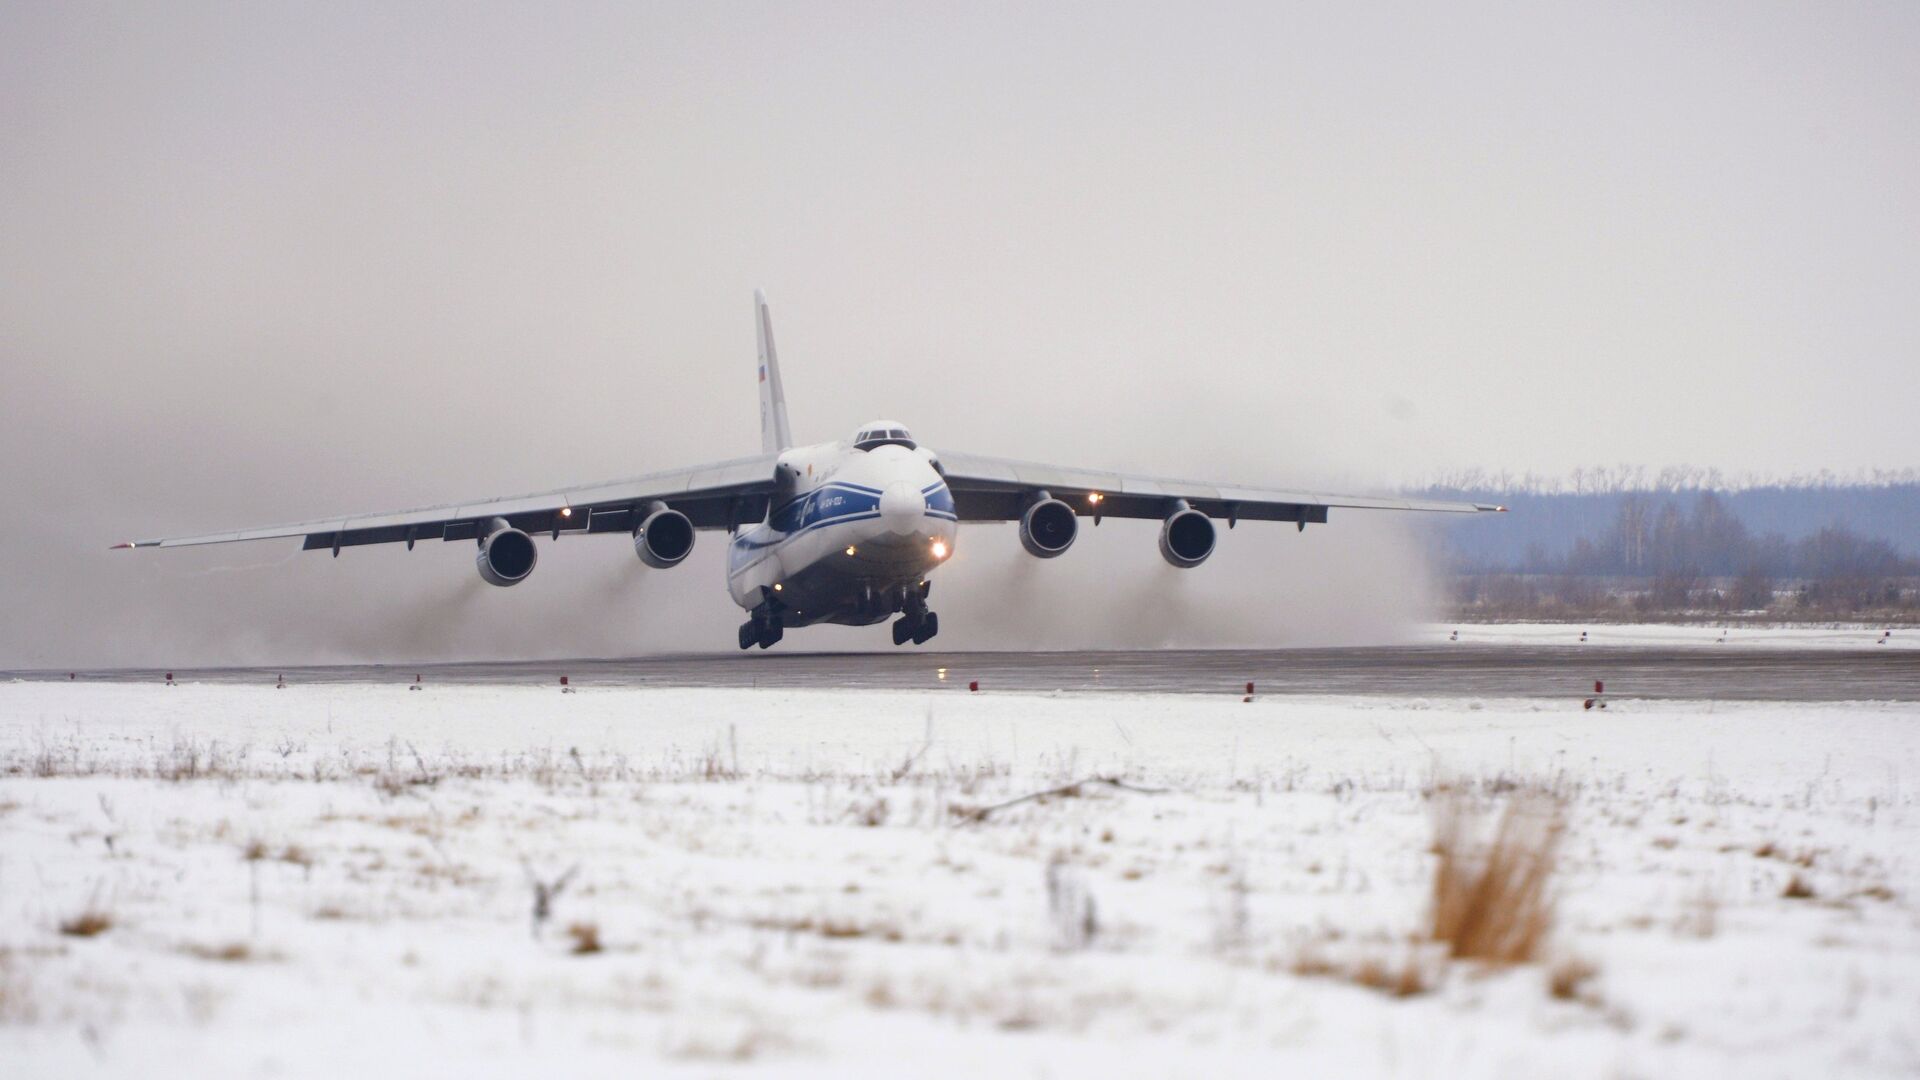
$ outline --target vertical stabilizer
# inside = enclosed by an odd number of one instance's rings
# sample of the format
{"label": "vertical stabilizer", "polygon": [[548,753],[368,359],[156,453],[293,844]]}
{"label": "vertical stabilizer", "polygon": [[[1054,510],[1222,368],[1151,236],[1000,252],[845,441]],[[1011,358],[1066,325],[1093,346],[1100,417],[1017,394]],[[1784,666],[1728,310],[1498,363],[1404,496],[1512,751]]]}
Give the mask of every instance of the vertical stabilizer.
{"label": "vertical stabilizer", "polygon": [[755,313],[758,341],[758,373],[763,452],[776,453],[790,448],[793,444],[787,414],[783,384],[778,365],[768,305],[763,292],[755,290]]}

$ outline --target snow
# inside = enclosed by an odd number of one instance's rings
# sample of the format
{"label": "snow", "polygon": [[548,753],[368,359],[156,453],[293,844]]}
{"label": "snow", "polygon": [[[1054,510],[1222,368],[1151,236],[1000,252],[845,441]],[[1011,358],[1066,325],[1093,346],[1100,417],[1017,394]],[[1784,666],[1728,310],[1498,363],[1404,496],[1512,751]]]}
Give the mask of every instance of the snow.
{"label": "snow", "polygon": [[[764,1072],[786,1075],[1270,1075],[1278,1068],[1337,1075],[1912,1075],[1920,1063],[1920,805],[1920,705],[1627,702],[1585,712],[1578,701],[722,690],[493,687],[146,685],[0,684],[0,1057],[8,1077],[144,1074],[373,1075],[508,1075]],[[1420,937],[1432,877],[1435,782],[1466,788],[1490,812],[1533,785],[1566,799],[1556,924],[1546,960],[1497,970],[1444,959]],[[1357,965],[1417,962],[1433,973],[1430,991],[1396,998],[1345,976]],[[1549,970],[1576,958],[1597,972],[1570,1000],[1547,993]],[[575,868],[536,938],[532,885]],[[1123,781],[989,811],[979,809],[1097,775]],[[62,935],[60,925],[91,906],[113,922],[92,938]],[[1064,929],[1086,901],[1097,927],[1083,945]],[[602,950],[575,955],[574,924],[592,925]],[[1796,875],[1813,896],[1783,896]]]}
{"label": "snow", "polygon": [[1422,625],[1410,640],[1416,644],[1466,643],[1507,646],[1584,645],[1595,647],[1777,649],[1845,649],[1911,651],[1920,650],[1920,629],[1871,625],[1741,625],[1502,623],[1498,624],[1438,623]]}

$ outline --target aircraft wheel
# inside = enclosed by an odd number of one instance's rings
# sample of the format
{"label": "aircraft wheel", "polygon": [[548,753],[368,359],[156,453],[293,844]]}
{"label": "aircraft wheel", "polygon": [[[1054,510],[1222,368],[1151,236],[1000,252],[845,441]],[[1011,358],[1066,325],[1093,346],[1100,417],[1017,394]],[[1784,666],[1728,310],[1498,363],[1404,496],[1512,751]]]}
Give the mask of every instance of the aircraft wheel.
{"label": "aircraft wheel", "polygon": [[779,642],[783,637],[783,627],[777,622],[773,622],[766,627],[760,637],[759,647],[764,650]]}
{"label": "aircraft wheel", "polygon": [[912,635],[912,642],[917,645],[923,644],[938,633],[938,619],[936,614],[929,612],[917,624]]}
{"label": "aircraft wheel", "polygon": [[904,617],[892,623],[892,630],[893,642],[896,646],[903,645],[909,640],[913,632],[910,621]]}
{"label": "aircraft wheel", "polygon": [[761,638],[757,626],[753,621],[748,621],[739,627],[739,649],[744,650],[751,648]]}

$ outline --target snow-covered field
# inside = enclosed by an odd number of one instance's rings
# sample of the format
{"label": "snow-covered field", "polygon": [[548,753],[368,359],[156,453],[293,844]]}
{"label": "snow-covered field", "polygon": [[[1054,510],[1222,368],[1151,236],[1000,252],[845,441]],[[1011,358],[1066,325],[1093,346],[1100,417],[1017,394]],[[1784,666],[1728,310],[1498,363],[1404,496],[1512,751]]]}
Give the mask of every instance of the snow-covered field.
{"label": "snow-covered field", "polygon": [[[88,1075],[1088,1075],[1912,1076],[1920,1067],[1920,706],[1630,703],[1584,712],[1577,701],[1498,701],[608,689],[182,686],[15,683],[0,686],[0,1068],[7,1078]],[[1455,959],[1426,937],[1436,803],[1455,796],[1490,812],[1526,794],[1565,802],[1554,927],[1543,960],[1495,969]],[[1095,777],[1120,780],[1006,806],[1020,796]],[[536,933],[535,893],[564,879]]]}

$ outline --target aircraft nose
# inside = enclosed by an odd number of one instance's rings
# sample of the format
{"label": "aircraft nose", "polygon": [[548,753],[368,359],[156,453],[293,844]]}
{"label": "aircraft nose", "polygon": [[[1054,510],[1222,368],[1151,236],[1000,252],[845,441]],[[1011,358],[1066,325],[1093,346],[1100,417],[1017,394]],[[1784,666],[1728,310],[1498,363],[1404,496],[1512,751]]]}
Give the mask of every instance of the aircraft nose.
{"label": "aircraft nose", "polygon": [[919,525],[926,508],[926,500],[920,491],[910,484],[901,482],[888,486],[881,494],[879,508],[882,521],[890,531],[899,534],[906,534],[915,530]]}

